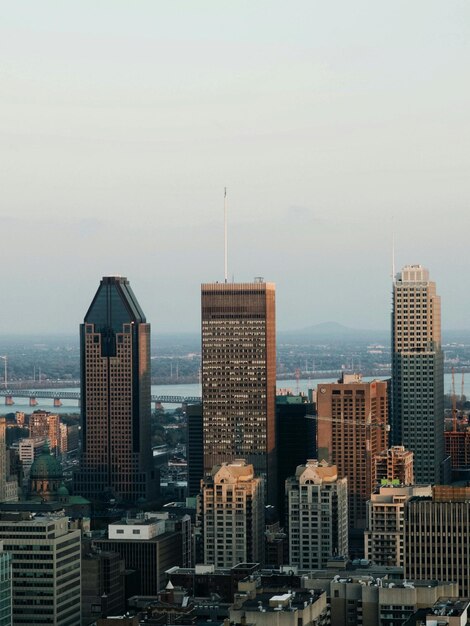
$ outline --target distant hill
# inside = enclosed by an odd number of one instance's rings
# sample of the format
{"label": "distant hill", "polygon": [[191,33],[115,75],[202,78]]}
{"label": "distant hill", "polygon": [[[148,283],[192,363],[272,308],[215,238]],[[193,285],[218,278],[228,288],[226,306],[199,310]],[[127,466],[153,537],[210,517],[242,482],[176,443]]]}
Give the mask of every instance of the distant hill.
{"label": "distant hill", "polygon": [[326,322],[295,330],[278,332],[278,337],[279,341],[288,341],[316,342],[321,341],[338,342],[351,341],[390,343],[390,331],[386,330],[376,329],[372,330],[368,329],[359,329],[345,326],[336,322]]}
{"label": "distant hill", "polygon": [[[391,339],[391,329],[360,329],[346,326],[336,322],[324,322],[301,329],[278,332],[278,341],[287,343],[292,342],[315,343],[326,341],[334,343],[352,342],[381,343],[389,346]],[[457,343],[470,344],[470,329],[444,329],[442,332],[442,344]]]}

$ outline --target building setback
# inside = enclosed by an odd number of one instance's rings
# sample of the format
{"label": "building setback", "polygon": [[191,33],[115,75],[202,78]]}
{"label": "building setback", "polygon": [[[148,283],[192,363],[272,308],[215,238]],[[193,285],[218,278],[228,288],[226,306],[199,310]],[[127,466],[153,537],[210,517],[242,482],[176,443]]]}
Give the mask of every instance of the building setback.
{"label": "building setback", "polygon": [[450,480],[450,461],[446,461],[444,445],[443,366],[443,354],[441,348],[441,303],[436,291],[436,284],[429,280],[429,271],[420,265],[409,265],[396,275],[393,286],[392,333],[392,396],[391,437],[393,445],[403,445],[414,453],[414,466],[415,482],[419,484],[442,484]]}
{"label": "building setback", "polygon": [[150,328],[126,278],[113,276],[103,278],[80,328],[81,364],[81,389],[82,453],[79,471],[76,476],[75,491],[92,500],[116,500],[131,503],[142,501],[152,501],[156,495],[156,484],[151,447],[150,422]]}
{"label": "building setback", "polygon": [[267,483],[266,495],[269,503],[275,504],[276,494],[275,396],[276,392],[275,294],[275,285],[259,281],[252,283],[221,283],[203,284],[201,291],[202,317],[202,389],[204,445],[204,470],[208,475],[214,466],[243,457]]}

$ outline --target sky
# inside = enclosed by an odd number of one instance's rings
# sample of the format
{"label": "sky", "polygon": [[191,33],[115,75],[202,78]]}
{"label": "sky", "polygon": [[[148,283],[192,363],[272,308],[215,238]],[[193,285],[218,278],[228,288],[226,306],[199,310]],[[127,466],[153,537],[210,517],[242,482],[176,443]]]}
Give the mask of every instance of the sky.
{"label": "sky", "polygon": [[427,266],[441,296],[444,328],[470,328],[470,255],[467,251],[470,228],[470,3],[466,0],[361,0],[233,1],[155,0],[24,0],[0,4],[0,247],[1,271],[0,334],[75,332],[85,313],[103,275],[126,275],[155,332],[196,331],[200,325],[200,283],[224,280],[223,195],[227,186],[229,278],[242,283],[260,275],[277,285],[277,328],[287,331],[331,320],[356,328],[384,329],[390,325],[392,238],[395,242],[396,267],[416,262]]}

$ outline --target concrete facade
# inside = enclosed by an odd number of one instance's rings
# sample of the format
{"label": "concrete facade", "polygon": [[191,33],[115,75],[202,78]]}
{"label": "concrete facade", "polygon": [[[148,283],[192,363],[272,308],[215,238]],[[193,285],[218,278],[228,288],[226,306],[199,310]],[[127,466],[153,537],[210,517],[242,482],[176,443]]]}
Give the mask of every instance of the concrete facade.
{"label": "concrete facade", "polygon": [[365,548],[365,558],[373,562],[377,565],[388,566],[404,566],[404,514],[405,504],[411,497],[418,496],[429,497],[432,493],[432,486],[391,486],[389,487],[381,487],[376,493],[372,494],[367,506],[368,514],[368,525],[364,536]]}
{"label": "concrete facade", "polygon": [[379,484],[389,482],[397,482],[401,485],[414,485],[413,454],[410,450],[406,450],[404,446],[393,446],[375,456],[374,463],[375,474],[374,483]]}
{"label": "concrete facade", "polygon": [[81,539],[80,530],[68,530],[68,518],[61,515],[35,515],[24,513],[11,514],[1,513],[0,518],[0,538],[3,542],[4,550],[10,553],[13,567],[13,626],[25,626],[46,624],[56,626],[77,626],[81,619],[81,561],[80,557]]}
{"label": "concrete facade", "polygon": [[289,563],[303,569],[312,569],[324,567],[332,555],[348,555],[348,519],[347,478],[338,478],[336,466],[310,459],[305,465],[298,466],[296,476],[286,480],[285,488],[287,507],[287,520],[289,544]]}
{"label": "concrete facade", "polygon": [[242,460],[213,467],[211,476],[204,479],[201,483],[204,544],[204,563],[214,564],[218,567],[230,567],[242,562],[263,562],[264,556],[264,499],[263,480],[255,476],[253,466]]}
{"label": "concrete facade", "polygon": [[452,487],[438,487],[433,488],[433,498],[413,498],[408,501],[405,508],[404,547],[404,559],[405,577],[413,579],[425,579],[438,578],[442,580],[452,580],[458,582],[461,597],[470,597],[470,579],[468,575],[470,568],[470,489],[456,488],[454,496]]}

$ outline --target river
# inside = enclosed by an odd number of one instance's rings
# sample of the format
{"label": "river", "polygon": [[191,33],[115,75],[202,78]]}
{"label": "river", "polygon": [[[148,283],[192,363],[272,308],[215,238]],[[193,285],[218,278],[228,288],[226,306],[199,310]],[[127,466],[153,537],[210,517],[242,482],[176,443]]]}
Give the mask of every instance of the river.
{"label": "river", "polygon": [[[29,413],[36,409],[40,409],[62,414],[79,413],[79,409],[76,401],[70,400],[63,400],[62,407],[53,407],[53,399],[44,399],[38,398],[36,407],[31,407],[26,398],[14,398],[15,402],[13,406],[4,406],[3,414],[18,411]],[[201,396],[201,386],[197,383],[192,384],[184,384],[152,385],[151,392],[154,395]],[[277,389],[290,389],[295,393],[298,387],[300,392],[307,394],[308,389],[314,388],[321,383],[335,382],[337,378],[323,378],[325,379],[283,380],[277,382]],[[451,374],[444,374],[444,392],[449,394],[451,387]],[[456,373],[456,390],[458,396],[461,390],[461,375]],[[470,381],[468,376],[464,386],[464,393],[468,398],[470,394]],[[60,397],[61,388],[53,390]],[[77,388],[67,388],[66,391],[77,391]],[[373,379],[373,377],[365,377],[364,380],[368,381]],[[175,406],[170,404],[170,408]]]}

